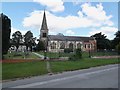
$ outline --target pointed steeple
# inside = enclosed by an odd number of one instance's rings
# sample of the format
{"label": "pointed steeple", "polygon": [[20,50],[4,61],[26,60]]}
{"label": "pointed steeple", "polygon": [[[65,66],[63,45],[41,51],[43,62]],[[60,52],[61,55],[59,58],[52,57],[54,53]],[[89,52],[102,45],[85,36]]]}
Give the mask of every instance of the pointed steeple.
{"label": "pointed steeple", "polygon": [[48,30],[46,18],[45,9],[44,12],[42,23],[41,30]]}

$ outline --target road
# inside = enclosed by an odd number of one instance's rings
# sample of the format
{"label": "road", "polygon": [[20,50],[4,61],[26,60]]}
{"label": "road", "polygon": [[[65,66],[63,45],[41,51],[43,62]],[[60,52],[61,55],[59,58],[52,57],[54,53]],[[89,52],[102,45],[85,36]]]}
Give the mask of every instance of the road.
{"label": "road", "polygon": [[118,88],[118,66],[117,64],[115,65],[110,65],[97,67],[81,70],[74,71],[68,72],[58,73],[60,74],[48,75],[38,76],[34,77],[21,80],[20,80],[5,82],[1,85],[4,86],[1,88]]}

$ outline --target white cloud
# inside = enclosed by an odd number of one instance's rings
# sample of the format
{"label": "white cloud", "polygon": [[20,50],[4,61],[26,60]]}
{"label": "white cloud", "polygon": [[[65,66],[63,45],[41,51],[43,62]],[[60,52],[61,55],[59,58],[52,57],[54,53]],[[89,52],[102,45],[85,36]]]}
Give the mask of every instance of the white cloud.
{"label": "white cloud", "polygon": [[38,3],[42,5],[47,7],[47,9],[53,12],[59,12],[64,11],[64,7],[63,2],[62,0],[33,0],[33,1]]}
{"label": "white cloud", "polygon": [[[47,24],[48,24],[49,31],[50,33],[48,34],[56,34],[60,32],[67,32],[67,33],[69,32],[65,30],[72,30],[70,29],[74,30],[74,28],[96,28],[96,27],[105,32],[102,27],[101,29],[100,27],[104,26],[108,27],[112,27],[114,23],[110,20],[112,17],[112,15],[109,15],[107,16],[105,11],[101,3],[96,5],[97,6],[92,6],[92,5],[88,3],[85,3],[81,5],[81,10],[82,8],[81,12],[80,10],[77,12],[78,16],[70,15],[64,16],[66,17],[61,16],[57,16],[53,14],[48,11],[46,11]],[[38,10],[31,12],[28,16],[24,18],[23,22],[23,26],[26,27],[31,27],[29,28],[33,27],[37,30],[41,30],[40,29],[42,23],[43,15],[43,9],[42,11]],[[50,3],[45,3],[44,0],[43,1],[39,0],[39,3],[43,3],[42,4],[47,6],[48,7],[53,7],[48,5],[50,4],[51,5]],[[105,28],[109,30],[107,31],[110,31],[110,28]],[[38,0],[36,0],[34,1],[38,2]],[[94,30],[90,32],[92,32],[97,30]],[[54,3],[53,6],[55,6]],[[60,1],[62,0],[58,0]],[[60,6],[59,4],[58,6]]]}
{"label": "white cloud", "polygon": [[89,32],[90,35],[94,35],[94,34],[102,32],[103,34],[107,35],[107,38],[112,39],[116,36],[113,35],[119,30],[117,28],[113,27],[105,26],[107,27],[104,26],[99,29],[91,29],[93,30]]}
{"label": "white cloud", "polygon": [[70,35],[74,35],[76,33],[71,30],[67,30],[66,33],[66,34]]}
{"label": "white cloud", "polygon": [[91,4],[86,3],[82,5],[81,4],[82,12],[87,15],[87,17],[92,19],[100,21],[104,21],[108,20],[113,16],[111,15],[107,16],[105,11],[104,11],[103,7],[101,3],[96,5],[96,8],[95,6],[91,6]]}

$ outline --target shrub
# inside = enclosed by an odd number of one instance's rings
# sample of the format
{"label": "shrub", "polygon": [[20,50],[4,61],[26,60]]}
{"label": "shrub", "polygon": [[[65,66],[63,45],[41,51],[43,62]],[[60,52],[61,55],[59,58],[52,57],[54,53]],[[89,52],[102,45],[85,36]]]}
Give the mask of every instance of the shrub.
{"label": "shrub", "polygon": [[76,58],[77,58],[81,59],[82,57],[82,52],[80,48],[76,49],[76,56],[75,54]]}
{"label": "shrub", "polygon": [[82,52],[80,48],[75,50],[75,54],[70,56],[69,59],[70,60],[74,61],[79,60],[82,58]]}
{"label": "shrub", "polygon": [[74,52],[73,51],[73,49],[69,48],[65,48],[64,51],[66,53]]}

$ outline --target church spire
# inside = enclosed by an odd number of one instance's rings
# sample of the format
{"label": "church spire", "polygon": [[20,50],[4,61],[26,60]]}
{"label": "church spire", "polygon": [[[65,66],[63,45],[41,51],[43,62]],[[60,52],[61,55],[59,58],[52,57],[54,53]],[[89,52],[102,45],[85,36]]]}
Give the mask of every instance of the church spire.
{"label": "church spire", "polygon": [[45,9],[44,12],[43,19],[42,23],[41,30],[48,30],[46,18]]}

